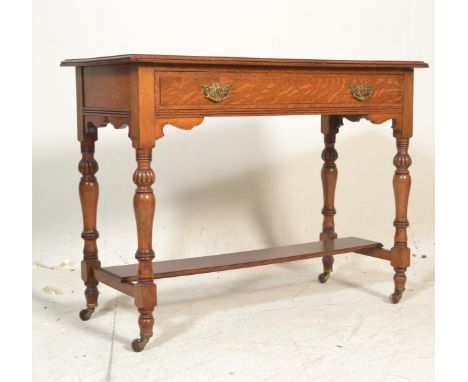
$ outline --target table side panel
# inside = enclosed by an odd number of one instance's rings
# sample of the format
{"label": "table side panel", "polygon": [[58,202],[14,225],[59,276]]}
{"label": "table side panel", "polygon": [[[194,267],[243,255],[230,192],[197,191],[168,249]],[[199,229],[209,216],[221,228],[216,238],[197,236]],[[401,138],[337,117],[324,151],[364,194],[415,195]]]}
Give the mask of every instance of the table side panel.
{"label": "table side panel", "polygon": [[88,110],[103,110],[124,111],[129,112],[131,109],[131,77],[129,65],[114,65],[110,66],[95,66],[83,68],[83,92],[84,96],[83,103],[83,107]]}

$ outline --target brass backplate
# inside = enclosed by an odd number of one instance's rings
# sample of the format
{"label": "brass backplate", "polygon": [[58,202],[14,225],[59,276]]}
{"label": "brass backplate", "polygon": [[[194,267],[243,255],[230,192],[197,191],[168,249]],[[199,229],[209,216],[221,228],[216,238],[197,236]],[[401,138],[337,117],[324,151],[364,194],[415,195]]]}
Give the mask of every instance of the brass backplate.
{"label": "brass backplate", "polygon": [[204,91],[205,96],[212,101],[218,103],[223,101],[229,97],[231,92],[231,85],[229,84],[225,84],[223,85],[217,82],[215,82],[210,85],[201,84]]}

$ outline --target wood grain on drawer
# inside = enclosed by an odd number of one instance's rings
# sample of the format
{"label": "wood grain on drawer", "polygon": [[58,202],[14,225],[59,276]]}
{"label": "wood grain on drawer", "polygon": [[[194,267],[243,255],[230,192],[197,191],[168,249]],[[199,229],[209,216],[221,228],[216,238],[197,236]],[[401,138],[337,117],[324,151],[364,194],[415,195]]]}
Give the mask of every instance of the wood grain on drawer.
{"label": "wood grain on drawer", "polygon": [[[344,106],[349,107],[355,105],[360,108],[364,105],[398,106],[402,104],[402,74],[335,74],[323,73],[311,74],[293,73],[263,74],[259,73],[247,74],[240,74],[225,72],[170,72],[170,73],[156,73],[156,103],[160,110],[169,109],[209,110],[216,109],[279,108],[302,108],[306,105]],[[231,92],[228,98],[221,102],[217,103],[206,98],[201,84],[210,85],[215,82],[231,85]],[[371,97],[364,101],[357,100],[352,96],[349,87],[353,84],[365,84],[373,87],[373,92]]]}

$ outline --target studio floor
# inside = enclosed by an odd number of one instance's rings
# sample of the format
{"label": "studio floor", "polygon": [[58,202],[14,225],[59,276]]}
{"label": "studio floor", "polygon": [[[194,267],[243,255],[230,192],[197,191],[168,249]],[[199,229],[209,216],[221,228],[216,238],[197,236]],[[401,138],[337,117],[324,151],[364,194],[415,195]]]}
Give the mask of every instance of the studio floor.
{"label": "studio floor", "polygon": [[261,267],[162,280],[158,281],[158,302],[154,336],[143,352],[134,354],[129,343],[138,335],[137,312],[132,299],[106,286],[100,286],[100,305],[91,320],[84,322],[77,317],[84,304],[83,289],[78,266],[64,265],[51,270],[38,263],[33,269],[33,381],[166,381],[208,382],[213,381],[321,381],[326,382],[373,381],[433,381],[434,315],[434,255],[432,242],[413,241],[412,265],[408,272],[407,290],[399,305],[389,304],[388,297],[393,287],[392,270],[388,262],[355,254],[335,256],[335,270],[326,285],[316,281],[321,269],[321,261],[317,259]]}

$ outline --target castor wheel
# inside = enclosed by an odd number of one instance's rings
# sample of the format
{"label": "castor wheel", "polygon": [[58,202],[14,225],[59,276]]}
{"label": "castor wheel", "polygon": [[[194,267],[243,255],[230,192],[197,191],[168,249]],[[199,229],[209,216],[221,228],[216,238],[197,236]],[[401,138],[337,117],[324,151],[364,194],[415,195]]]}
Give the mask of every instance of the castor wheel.
{"label": "castor wheel", "polygon": [[325,282],[329,279],[330,275],[330,272],[325,272],[321,273],[318,277],[319,282],[322,283],[327,283]]}
{"label": "castor wheel", "polygon": [[82,321],[86,321],[90,319],[95,309],[96,305],[92,305],[90,304],[86,306],[88,307],[87,308],[80,311],[79,316]]}
{"label": "castor wheel", "polygon": [[132,347],[133,351],[137,352],[141,352],[145,347],[152,335],[153,334],[146,335],[142,335],[141,333],[140,338],[132,340]]}
{"label": "castor wheel", "polygon": [[390,295],[390,302],[394,304],[398,304],[401,299],[403,295],[403,290],[397,289],[395,289],[394,293]]}

